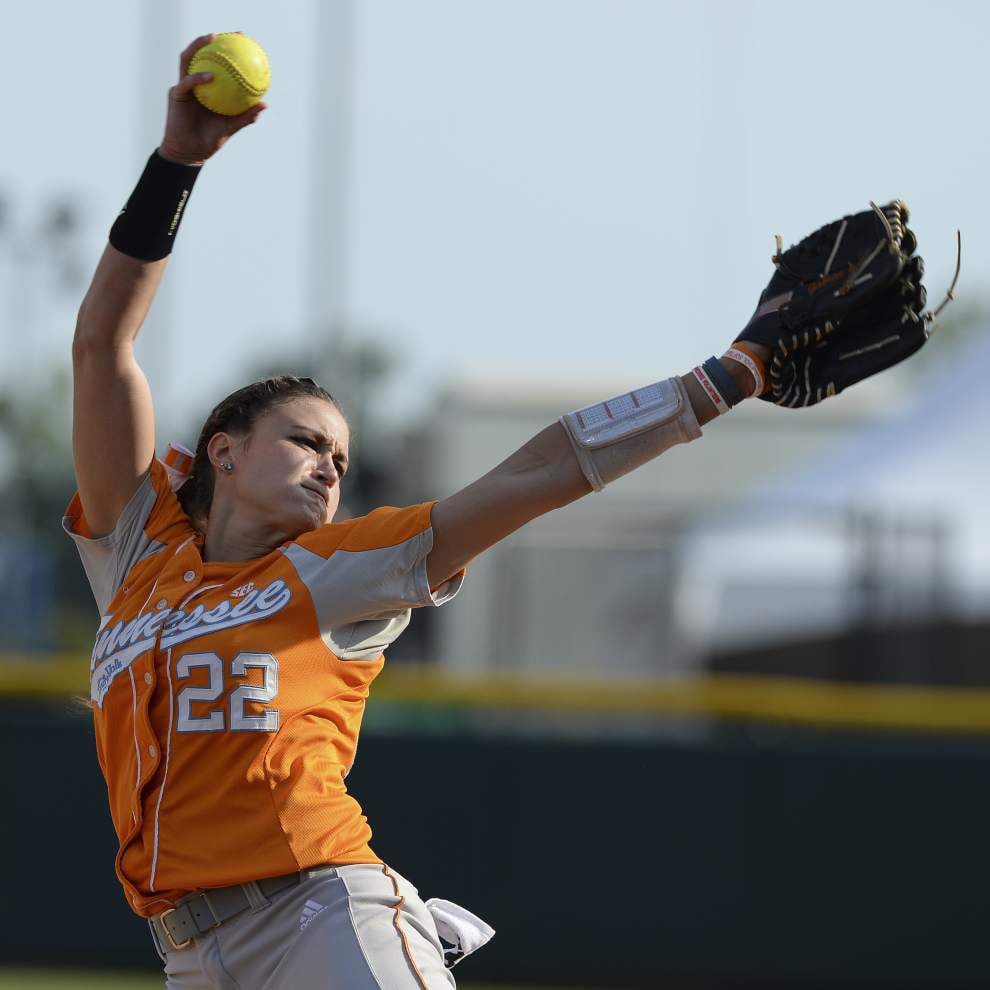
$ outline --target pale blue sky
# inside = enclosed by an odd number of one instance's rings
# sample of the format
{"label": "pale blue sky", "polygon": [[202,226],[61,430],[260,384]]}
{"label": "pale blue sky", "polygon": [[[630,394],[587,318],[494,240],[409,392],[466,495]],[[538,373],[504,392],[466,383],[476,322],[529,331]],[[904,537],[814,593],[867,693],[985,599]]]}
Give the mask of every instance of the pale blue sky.
{"label": "pale blue sky", "polygon": [[[465,370],[526,368],[531,375],[588,378],[602,370],[633,385],[673,373],[722,348],[745,321],[766,278],[775,231],[790,241],[834,216],[897,196],[908,199],[928,265],[930,294],[940,294],[951,273],[954,227],[964,227],[963,297],[978,297],[990,259],[985,178],[990,172],[990,148],[984,111],[990,6],[976,2],[864,2],[604,0],[355,0],[355,122],[347,308],[356,323],[375,327],[402,358],[401,387],[381,400],[400,412],[414,410],[434,384]],[[244,361],[301,339],[307,319],[306,213],[312,162],[312,122],[318,112],[314,1],[276,4],[254,0],[158,3],[153,45],[143,27],[145,0],[49,1],[3,7],[7,92],[0,192],[15,202],[15,220],[24,230],[52,194],[67,189],[84,200],[87,272],[158,135],[177,53],[191,37],[208,30],[244,30],[267,47],[274,72],[268,113],[209,164],[191,202],[169,278],[170,358],[164,365],[153,341],[140,348],[161,404],[163,431],[188,419],[172,409],[205,407],[242,382]],[[41,302],[27,311],[16,297],[2,308],[4,340],[33,362],[52,352],[67,354],[76,303]],[[21,312],[32,312],[38,341],[25,341]]]}

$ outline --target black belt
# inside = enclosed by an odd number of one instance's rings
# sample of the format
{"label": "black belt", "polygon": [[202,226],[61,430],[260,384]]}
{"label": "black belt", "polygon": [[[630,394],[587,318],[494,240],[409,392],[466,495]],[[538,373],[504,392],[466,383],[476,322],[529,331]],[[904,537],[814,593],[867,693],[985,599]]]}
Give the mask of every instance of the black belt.
{"label": "black belt", "polygon": [[149,919],[149,923],[162,945],[170,945],[172,949],[179,950],[188,946],[194,937],[204,934],[252,906],[258,907],[257,890],[266,899],[309,878],[316,871],[308,869],[303,871],[262,879],[251,884],[241,884],[208,890],[189,897],[175,907]]}

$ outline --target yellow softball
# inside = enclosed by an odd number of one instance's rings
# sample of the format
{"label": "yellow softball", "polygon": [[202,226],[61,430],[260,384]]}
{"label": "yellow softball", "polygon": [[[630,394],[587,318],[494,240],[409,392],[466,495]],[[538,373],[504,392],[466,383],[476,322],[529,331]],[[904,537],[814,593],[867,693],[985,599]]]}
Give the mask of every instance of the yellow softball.
{"label": "yellow softball", "polygon": [[213,80],[194,87],[193,92],[200,103],[210,110],[221,115],[232,116],[242,113],[259,102],[270,84],[270,67],[265,50],[255,41],[242,33],[229,32],[216,35],[214,40],[197,50],[190,61],[189,74],[213,73]]}

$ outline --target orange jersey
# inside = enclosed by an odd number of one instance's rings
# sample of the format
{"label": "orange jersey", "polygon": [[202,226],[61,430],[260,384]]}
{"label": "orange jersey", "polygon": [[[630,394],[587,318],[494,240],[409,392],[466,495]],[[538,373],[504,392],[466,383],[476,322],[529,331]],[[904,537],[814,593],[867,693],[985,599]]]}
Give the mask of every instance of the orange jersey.
{"label": "orange jersey", "polygon": [[77,545],[102,616],[90,668],[98,756],[108,788],[111,814],[120,845],[115,868],[133,909],[144,917],[163,911],[189,891],[284,874],[316,865],[379,862],[369,845],[371,832],[357,802],[347,794],[344,779],[353,763],[368,687],[384,665],[383,651],[408,624],[411,607],[444,603],[458,591],[462,575],[431,592],[425,562],[432,545],[431,503],[400,509],[388,508],[305,533],[257,560],[239,563],[203,563],[202,542],[171,490],[164,467],[156,460],[110,535],[93,540],[76,494],[62,524]]}

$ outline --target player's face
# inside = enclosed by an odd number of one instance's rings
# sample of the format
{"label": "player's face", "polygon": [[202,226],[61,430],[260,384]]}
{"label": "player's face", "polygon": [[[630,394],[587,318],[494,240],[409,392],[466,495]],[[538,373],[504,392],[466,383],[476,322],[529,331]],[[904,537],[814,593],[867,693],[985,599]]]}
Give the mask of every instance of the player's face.
{"label": "player's face", "polygon": [[340,483],[348,464],[349,431],[346,421],[336,407],[322,399],[306,396],[276,406],[256,420],[250,435],[237,452],[235,470],[229,477],[235,481],[239,505],[280,535],[290,539],[331,521],[340,501]]}

